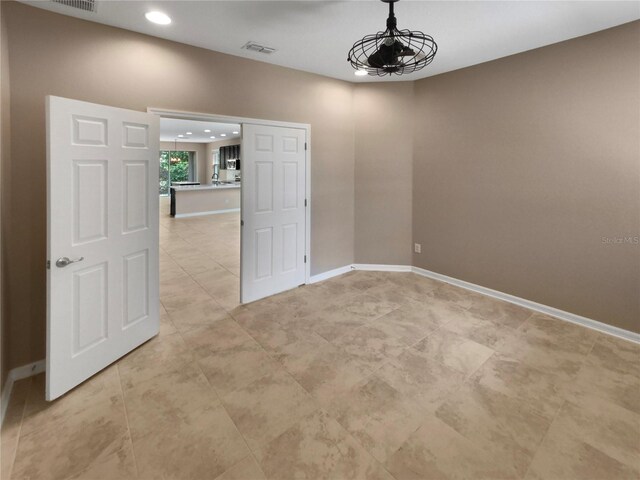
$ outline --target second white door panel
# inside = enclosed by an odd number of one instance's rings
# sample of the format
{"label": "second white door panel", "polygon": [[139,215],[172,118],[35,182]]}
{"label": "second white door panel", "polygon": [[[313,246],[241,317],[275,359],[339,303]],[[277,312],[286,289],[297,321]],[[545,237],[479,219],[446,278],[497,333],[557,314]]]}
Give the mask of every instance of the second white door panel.
{"label": "second white door panel", "polygon": [[243,173],[242,214],[244,226],[242,232],[242,300],[244,304],[304,284],[305,274],[305,235],[306,209],[304,204],[305,194],[306,156],[304,148],[306,132],[302,129],[244,124],[243,129]]}

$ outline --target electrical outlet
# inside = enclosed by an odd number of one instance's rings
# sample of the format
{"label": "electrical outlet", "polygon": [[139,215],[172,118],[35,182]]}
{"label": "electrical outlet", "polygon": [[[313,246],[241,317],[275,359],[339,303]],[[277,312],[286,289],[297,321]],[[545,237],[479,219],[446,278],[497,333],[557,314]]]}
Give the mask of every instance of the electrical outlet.
{"label": "electrical outlet", "polygon": [[417,243],[415,243],[414,246],[414,252],[417,253],[421,253],[421,244]]}

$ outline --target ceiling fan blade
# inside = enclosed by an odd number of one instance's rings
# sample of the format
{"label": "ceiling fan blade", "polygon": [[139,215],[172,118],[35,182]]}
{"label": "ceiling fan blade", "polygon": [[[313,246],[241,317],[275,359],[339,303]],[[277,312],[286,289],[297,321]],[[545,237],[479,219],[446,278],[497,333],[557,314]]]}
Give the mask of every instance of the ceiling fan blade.
{"label": "ceiling fan blade", "polygon": [[424,52],[420,51],[416,53],[414,50],[408,48],[399,53],[400,57],[414,57],[411,59],[417,62],[418,62],[422,60],[427,56]]}
{"label": "ceiling fan blade", "polygon": [[426,58],[427,55],[423,52],[414,53],[410,54],[413,55],[415,60],[418,61],[422,60],[422,59]]}

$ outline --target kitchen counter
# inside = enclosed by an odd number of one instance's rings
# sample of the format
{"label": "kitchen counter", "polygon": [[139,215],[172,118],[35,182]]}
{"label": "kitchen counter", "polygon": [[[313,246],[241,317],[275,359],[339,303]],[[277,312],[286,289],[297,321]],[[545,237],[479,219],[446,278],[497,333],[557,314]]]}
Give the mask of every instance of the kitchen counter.
{"label": "kitchen counter", "polygon": [[179,191],[207,190],[226,189],[240,188],[241,184],[240,182],[236,182],[229,184],[211,184],[189,185],[180,185],[172,186],[169,188]]}
{"label": "kitchen counter", "polygon": [[170,189],[171,201],[170,214],[174,217],[183,217],[214,214],[232,212],[236,212],[240,210],[240,182],[235,182],[230,184],[216,184],[173,186]]}

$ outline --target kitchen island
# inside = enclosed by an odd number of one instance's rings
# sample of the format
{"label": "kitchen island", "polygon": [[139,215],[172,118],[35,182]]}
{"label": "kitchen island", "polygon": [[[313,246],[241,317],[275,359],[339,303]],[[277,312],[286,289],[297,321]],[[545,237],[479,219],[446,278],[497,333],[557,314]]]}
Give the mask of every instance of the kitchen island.
{"label": "kitchen island", "polygon": [[172,217],[183,217],[214,214],[232,212],[240,210],[240,182],[234,182],[232,183],[226,183],[199,185],[175,186],[170,187],[171,202],[170,213]]}

